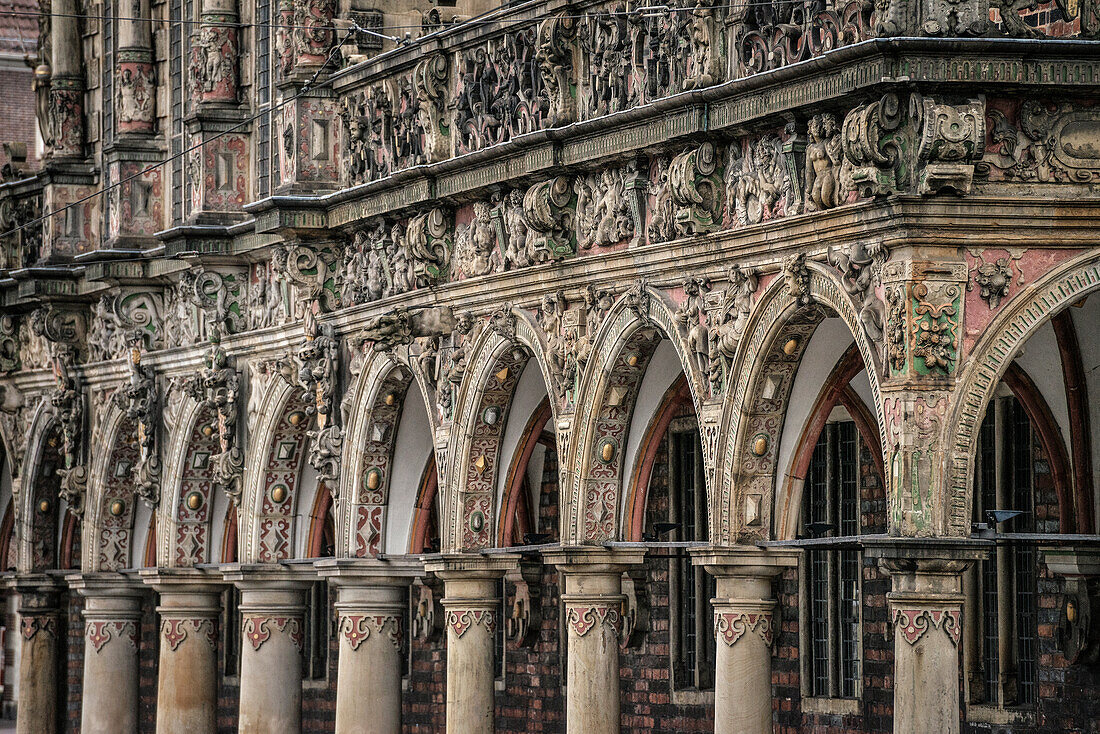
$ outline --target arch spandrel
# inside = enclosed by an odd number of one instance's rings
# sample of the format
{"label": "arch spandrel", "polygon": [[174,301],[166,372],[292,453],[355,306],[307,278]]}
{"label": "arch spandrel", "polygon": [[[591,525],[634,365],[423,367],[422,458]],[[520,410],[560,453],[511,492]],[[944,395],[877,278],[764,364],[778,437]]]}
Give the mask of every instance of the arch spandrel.
{"label": "arch spandrel", "polygon": [[569,501],[562,514],[562,543],[582,544],[621,539],[621,505],[624,500],[626,435],[629,430],[638,391],[653,353],[664,338],[670,341],[689,384],[693,403],[700,414],[704,411],[704,397],[699,387],[706,383],[693,363],[669,299],[659,290],[640,283],[616,300],[604,318],[594,340],[590,358],[579,380],[573,430],[568,451],[560,458],[564,492]]}
{"label": "arch spandrel", "polygon": [[719,491],[712,495],[711,536],[717,543],[732,544],[768,539],[772,536],[771,513],[774,506],[779,441],[791,388],[806,347],[818,323],[831,312],[836,314],[851,332],[863,360],[875,400],[875,411],[880,437],[885,435],[878,350],[866,336],[856,307],[834,271],[818,263],[805,262],[803,293],[794,294],[788,280],[779,276],[767,284],[750,312],[742,339],[738,345],[731,373],[738,377],[727,389],[723,405]]}
{"label": "arch spandrel", "polygon": [[970,534],[973,493],[973,471],[978,433],[983,417],[1000,381],[1022,345],[1044,324],[1064,309],[1100,289],[1100,255],[1092,252],[1068,260],[1033,282],[1026,297],[1013,297],[989,322],[982,337],[976,341],[958,376],[957,386],[945,415],[950,453],[946,470],[946,505],[943,520],[943,533],[962,538]]}

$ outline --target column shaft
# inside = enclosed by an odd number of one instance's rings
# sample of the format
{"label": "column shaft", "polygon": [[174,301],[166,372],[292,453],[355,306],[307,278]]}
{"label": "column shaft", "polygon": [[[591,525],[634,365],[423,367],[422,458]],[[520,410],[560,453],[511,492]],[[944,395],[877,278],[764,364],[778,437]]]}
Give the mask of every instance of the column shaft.
{"label": "column shaft", "polygon": [[446,612],[447,642],[447,734],[491,734],[494,730],[494,697],[495,691],[494,642],[499,594],[499,583],[496,578],[446,579],[446,595],[442,602]]}
{"label": "column shaft", "polygon": [[220,596],[217,589],[189,590],[160,587],[160,654],[159,658],[156,729],[157,734],[212,734],[217,731],[218,671],[217,666],[217,636]]}
{"label": "column shaft", "polygon": [[405,605],[405,587],[340,587],[336,607],[339,617],[339,669],[337,693],[335,731],[339,734],[399,734],[401,730],[401,656],[402,622]]}
{"label": "column shaft", "polygon": [[114,578],[83,577],[74,585],[85,598],[85,639],[81,721],[83,734],[113,734],[138,730],[138,659],[142,595],[141,590],[128,585],[128,580],[113,574],[103,574]]}
{"label": "column shaft", "polygon": [[17,734],[53,734],[57,731],[58,661],[60,625],[60,611],[57,606],[57,592],[47,585],[35,584],[23,585],[17,582],[16,588],[20,595],[19,617],[21,650],[18,673]]}
{"label": "column shaft", "polygon": [[298,734],[301,730],[303,624],[305,591],[310,584],[299,575],[284,568],[250,567],[231,567],[224,572],[225,578],[235,583],[241,590],[240,612],[242,623],[238,730],[240,734]]}

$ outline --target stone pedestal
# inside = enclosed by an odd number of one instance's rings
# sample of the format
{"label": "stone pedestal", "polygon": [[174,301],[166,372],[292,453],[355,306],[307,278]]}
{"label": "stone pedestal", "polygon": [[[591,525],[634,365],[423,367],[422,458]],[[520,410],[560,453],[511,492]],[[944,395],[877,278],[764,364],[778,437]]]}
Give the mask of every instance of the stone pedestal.
{"label": "stone pedestal", "polygon": [[798,552],[791,550],[767,550],[747,546],[741,547],[692,549],[693,563],[704,566],[716,579],[716,596],[713,600],[716,644],[715,697],[715,734],[763,734],[773,732],[771,670],[772,647],[775,631],[775,599],[771,581],[785,569],[797,566]]}
{"label": "stone pedestal", "polygon": [[891,539],[865,545],[868,555],[879,558],[881,566],[892,576],[892,591],[887,597],[894,638],[894,733],[899,734],[920,734],[931,731],[954,734],[960,731],[960,643],[963,621],[962,573],[985,553],[988,541],[929,539]]}
{"label": "stone pedestal", "polygon": [[60,630],[60,610],[58,606],[58,588],[55,581],[49,577],[36,575],[16,578],[14,588],[19,595],[19,643],[21,647],[18,674],[18,690],[19,694],[16,729],[17,734],[53,734],[57,732],[58,708],[58,646]]}
{"label": "stone pedestal", "polygon": [[159,593],[159,651],[156,727],[157,734],[212,734],[217,731],[218,670],[217,663],[217,635],[221,604],[222,579],[195,570],[181,569],[177,571],[151,570],[142,573],[143,580]]}
{"label": "stone pedestal", "polygon": [[572,734],[617,734],[620,730],[619,648],[624,597],[621,587],[621,578],[624,571],[643,562],[645,554],[643,549],[618,550],[614,551],[586,548],[568,548],[544,554],[545,561],[554,565],[565,574],[564,601],[568,644],[566,731]]}
{"label": "stone pedestal", "polygon": [[301,730],[303,623],[305,593],[311,583],[301,574],[279,566],[235,565],[223,569],[224,578],[233,583],[241,590],[240,615],[242,620],[238,730],[240,734],[298,734]]}
{"label": "stone pedestal", "polygon": [[491,734],[494,730],[494,694],[495,690],[494,637],[500,603],[500,580],[506,571],[518,565],[518,557],[508,556],[483,557],[455,554],[425,563],[425,570],[435,573],[445,582],[445,595],[442,602],[446,614],[447,656],[446,727],[447,734]]}
{"label": "stone pedestal", "polygon": [[69,585],[85,598],[84,673],[83,677],[81,727],[83,734],[113,734],[138,730],[138,658],[142,604],[146,597],[145,589],[126,576],[116,573],[98,573],[68,577]]}
{"label": "stone pedestal", "polygon": [[335,730],[337,734],[401,734],[401,655],[403,624],[408,603],[408,588],[414,577],[422,573],[420,563],[378,561],[374,559],[334,559],[316,563],[319,574],[330,579],[337,592],[336,610],[338,617],[339,655]]}

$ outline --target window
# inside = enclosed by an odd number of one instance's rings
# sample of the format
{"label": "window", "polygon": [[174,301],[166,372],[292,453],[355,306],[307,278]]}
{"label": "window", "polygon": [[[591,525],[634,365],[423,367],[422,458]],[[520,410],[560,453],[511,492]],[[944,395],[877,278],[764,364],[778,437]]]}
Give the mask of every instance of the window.
{"label": "window", "polygon": [[[1028,543],[998,541],[989,558],[982,561],[971,572],[969,602],[977,605],[977,644],[970,646],[973,651],[970,666],[970,702],[1000,706],[1026,706],[1035,704],[1037,696],[1037,607],[1037,560],[1035,547]],[[998,532],[1034,532],[1033,467],[1034,434],[1030,421],[1021,403],[1013,396],[996,399],[991,403],[979,432],[974,503],[974,522],[994,523],[989,513],[994,510],[1012,510],[1022,513],[995,526]]]}
{"label": "window", "polygon": [[[861,608],[861,554],[859,550],[842,548],[812,548],[805,553],[801,595],[809,602],[803,605],[802,635],[804,693],[811,697],[854,698],[860,696],[861,668],[860,612]],[[802,515],[803,535],[810,538],[852,536],[861,534],[859,498],[859,434],[853,421],[827,423],[815,446],[804,486]]]}
{"label": "window", "polygon": [[222,671],[223,677],[230,678],[238,677],[240,670],[241,630],[242,622],[239,609],[241,595],[240,590],[235,587],[229,587],[222,592]]}
{"label": "window", "polygon": [[[673,685],[675,689],[709,689],[713,687],[715,649],[710,601],[716,594],[714,578],[702,568],[692,564],[686,553],[681,551],[669,560],[670,642]],[[675,526],[670,532],[668,539],[678,541],[700,541],[706,539],[706,498],[700,437],[694,418],[674,420],[668,433],[669,463],[669,523]]]}
{"label": "window", "polygon": [[304,680],[325,680],[328,670],[329,642],[332,623],[329,602],[329,590],[327,581],[317,581],[311,584],[306,596],[306,608],[304,618],[304,663],[303,676]]}
{"label": "window", "polygon": [[256,151],[254,159],[256,163],[256,198],[264,198],[270,195],[271,185],[271,161],[270,144],[271,114],[270,110],[271,98],[271,39],[272,5],[271,0],[257,0],[255,15],[255,56],[254,83],[256,88],[255,97],[257,107],[256,112],[259,116],[257,120]]}

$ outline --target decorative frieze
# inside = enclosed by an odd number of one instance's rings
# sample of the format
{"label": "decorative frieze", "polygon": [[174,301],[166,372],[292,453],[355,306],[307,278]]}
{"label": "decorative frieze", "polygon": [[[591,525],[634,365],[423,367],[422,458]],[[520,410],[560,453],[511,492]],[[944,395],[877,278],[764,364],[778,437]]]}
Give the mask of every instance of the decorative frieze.
{"label": "decorative frieze", "polygon": [[941,630],[951,642],[953,646],[957,646],[961,635],[961,620],[962,612],[958,609],[932,609],[924,608],[906,609],[895,607],[892,611],[891,620],[897,634],[910,645],[914,645],[932,629]]}
{"label": "decorative frieze", "polygon": [[496,629],[496,623],[495,614],[491,611],[483,609],[448,609],[446,615],[446,623],[449,630],[454,634],[456,639],[461,639],[470,628],[477,626],[481,626],[485,628],[487,634],[491,637]]}
{"label": "decorative frieze", "polygon": [[350,615],[341,615],[339,624],[340,634],[346,639],[353,650],[357,651],[362,644],[366,640],[373,634],[389,641],[396,649],[400,650],[402,642],[402,623],[400,617],[393,615]]}
{"label": "decorative frieze", "polygon": [[622,624],[621,610],[618,604],[572,604],[567,604],[567,624],[574,635],[582,638],[595,628],[607,627],[613,637],[618,638]]}
{"label": "decorative frieze", "polygon": [[261,648],[271,637],[273,632],[286,636],[300,654],[304,643],[303,631],[301,621],[298,617],[246,615],[243,621],[243,636],[253,650],[258,652]]}
{"label": "decorative frieze", "polygon": [[751,632],[759,636],[764,643],[770,647],[774,639],[773,616],[772,612],[732,612],[716,611],[714,617],[714,630],[717,641],[724,643],[727,647],[733,647],[746,633]]}
{"label": "decorative frieze", "polygon": [[113,621],[97,621],[87,621],[85,627],[85,640],[96,653],[100,653],[105,645],[116,639],[120,641],[128,642],[132,649],[137,650],[138,638],[137,624],[135,620]]}
{"label": "decorative frieze", "polygon": [[33,640],[39,633],[57,639],[58,629],[58,619],[56,613],[36,614],[20,613],[20,633],[23,639],[28,641]]}

